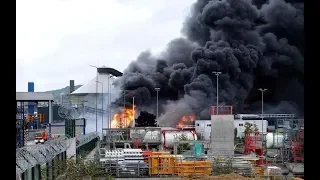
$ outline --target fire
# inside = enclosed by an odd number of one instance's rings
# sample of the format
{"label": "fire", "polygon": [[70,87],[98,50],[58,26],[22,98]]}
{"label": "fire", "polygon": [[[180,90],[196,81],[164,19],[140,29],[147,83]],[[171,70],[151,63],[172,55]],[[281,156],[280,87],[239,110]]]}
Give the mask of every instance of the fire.
{"label": "fire", "polygon": [[111,127],[114,128],[120,128],[129,127],[132,123],[134,117],[134,113],[133,109],[129,108],[126,108],[125,110],[114,114],[111,123]]}
{"label": "fire", "polygon": [[193,115],[189,115],[187,116],[182,116],[179,121],[177,127],[180,128],[181,128],[185,125],[192,124],[189,122],[193,122],[195,120],[195,116]]}

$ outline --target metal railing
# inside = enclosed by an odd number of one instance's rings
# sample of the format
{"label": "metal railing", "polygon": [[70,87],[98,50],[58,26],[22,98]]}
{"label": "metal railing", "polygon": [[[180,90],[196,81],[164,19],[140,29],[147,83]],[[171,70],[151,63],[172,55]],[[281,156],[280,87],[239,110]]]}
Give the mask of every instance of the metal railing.
{"label": "metal railing", "polygon": [[94,132],[92,132],[85,135],[81,135],[77,137],[76,146],[77,148],[93,140],[94,139],[99,137],[98,133]]}
{"label": "metal railing", "polygon": [[33,167],[37,165],[37,164],[41,165],[50,161],[58,154],[62,152],[67,150],[70,146],[70,142],[68,137],[64,137],[56,140],[49,141],[45,144],[37,145],[26,146],[21,148],[16,149],[16,172],[21,174],[22,173],[28,169]]}

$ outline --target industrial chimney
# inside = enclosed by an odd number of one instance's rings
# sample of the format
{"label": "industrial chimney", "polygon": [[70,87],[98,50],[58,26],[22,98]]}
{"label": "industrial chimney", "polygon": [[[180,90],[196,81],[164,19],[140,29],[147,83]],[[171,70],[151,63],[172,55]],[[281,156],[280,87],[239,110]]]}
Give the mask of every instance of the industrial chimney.
{"label": "industrial chimney", "polygon": [[70,80],[70,94],[75,90],[74,81],[75,80]]}

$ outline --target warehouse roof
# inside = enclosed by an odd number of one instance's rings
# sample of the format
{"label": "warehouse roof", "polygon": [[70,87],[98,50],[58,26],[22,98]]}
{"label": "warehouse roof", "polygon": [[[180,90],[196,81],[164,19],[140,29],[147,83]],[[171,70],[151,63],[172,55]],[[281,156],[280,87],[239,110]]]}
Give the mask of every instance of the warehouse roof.
{"label": "warehouse roof", "polygon": [[16,101],[53,101],[54,99],[53,93],[49,92],[16,92]]}

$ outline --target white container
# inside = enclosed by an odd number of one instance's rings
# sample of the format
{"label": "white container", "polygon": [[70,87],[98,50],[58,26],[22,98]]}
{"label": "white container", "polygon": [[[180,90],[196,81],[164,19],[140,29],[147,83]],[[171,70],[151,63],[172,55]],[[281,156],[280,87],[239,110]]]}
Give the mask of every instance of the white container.
{"label": "white container", "polygon": [[172,148],[174,144],[176,137],[178,140],[180,136],[181,138],[181,135],[185,135],[187,139],[187,141],[190,141],[197,140],[197,135],[190,131],[173,131],[171,132],[165,132],[165,134],[161,136],[161,143],[166,145],[165,146],[168,148]]}
{"label": "white container", "polygon": [[275,133],[267,133],[266,138],[266,144],[267,148],[279,148],[283,147],[283,144],[284,138],[283,134]]}
{"label": "white container", "polygon": [[157,142],[161,140],[161,134],[159,130],[155,130],[153,131],[148,131],[145,135],[143,141],[144,142]]}
{"label": "white container", "polygon": [[189,141],[197,140],[197,138],[196,134],[195,134],[190,131],[182,131],[176,130],[178,131],[174,131],[170,132],[170,131],[165,132],[165,137],[164,139],[164,135],[158,131],[148,131],[145,135],[143,142],[156,142],[160,140],[162,145],[163,144],[165,143],[166,147],[171,148],[172,148],[174,143],[174,139],[177,138],[179,139],[180,136],[184,134],[186,136]]}

